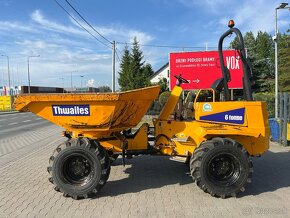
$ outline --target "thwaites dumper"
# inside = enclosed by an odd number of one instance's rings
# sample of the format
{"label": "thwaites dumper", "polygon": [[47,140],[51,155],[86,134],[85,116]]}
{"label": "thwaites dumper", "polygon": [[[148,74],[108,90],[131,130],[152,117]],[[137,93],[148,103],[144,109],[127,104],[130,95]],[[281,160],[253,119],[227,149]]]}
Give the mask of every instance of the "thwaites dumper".
{"label": "thwaites dumper", "polygon": [[[148,135],[149,127],[146,122],[133,134],[128,130],[138,124],[154,99],[158,96],[160,88],[156,86],[121,93],[71,94],[40,94],[20,95],[15,102],[15,109],[22,111],[30,111],[66,129],[65,135],[68,139],[57,147],[49,159],[49,165],[47,169],[50,175],[49,181],[53,183],[57,191],[75,199],[88,197],[98,192],[105,184],[109,177],[111,159],[122,153],[123,157],[131,155],[147,154],[177,156],[186,157],[190,166],[190,171],[193,179],[200,188],[213,196],[224,198],[230,196],[235,196],[239,192],[245,190],[246,184],[250,182],[253,170],[250,156],[259,156],[267,150],[269,145],[269,127],[265,102],[253,101],[250,83],[250,64],[245,54],[243,38],[239,30],[230,25],[230,29],[223,34],[219,41],[219,49],[220,63],[223,76],[214,83],[210,89],[199,91],[194,102],[187,104],[184,111],[189,112],[189,116],[184,116],[184,113],[178,113],[173,117],[174,111],[182,93],[181,84],[189,82],[180,76],[176,76],[178,82],[158,118],[153,119],[154,129],[154,143],[148,143]],[[245,100],[241,101],[230,101],[229,96],[228,82],[230,81],[230,71],[224,66],[222,46],[224,38],[235,32],[239,41],[237,51],[242,61],[244,74],[243,79]]]}

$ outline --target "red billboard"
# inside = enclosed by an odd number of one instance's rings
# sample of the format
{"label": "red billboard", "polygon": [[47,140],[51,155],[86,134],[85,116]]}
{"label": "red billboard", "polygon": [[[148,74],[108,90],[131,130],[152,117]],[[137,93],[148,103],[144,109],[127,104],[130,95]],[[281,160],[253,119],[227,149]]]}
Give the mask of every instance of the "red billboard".
{"label": "red billboard", "polygon": [[[188,90],[210,88],[213,83],[217,79],[222,77],[222,72],[220,66],[220,62],[219,58],[218,51],[205,51],[203,52],[185,52],[171,53],[169,58],[170,62],[170,87],[172,90],[176,83],[176,78],[173,76],[181,74],[183,78],[187,79],[190,82],[187,84],[182,84],[183,89]],[[238,54],[235,50],[223,50],[224,57],[224,61],[225,65],[229,70],[231,75],[231,82],[229,82],[229,88],[234,89],[239,89],[243,87],[242,82],[242,77],[243,73],[242,68],[242,62]]]}

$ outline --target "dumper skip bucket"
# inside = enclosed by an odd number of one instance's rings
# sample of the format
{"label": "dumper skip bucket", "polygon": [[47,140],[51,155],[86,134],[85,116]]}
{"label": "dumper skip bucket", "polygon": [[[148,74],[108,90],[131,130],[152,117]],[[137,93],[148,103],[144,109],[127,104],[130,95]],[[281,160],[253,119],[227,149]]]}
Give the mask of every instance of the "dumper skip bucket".
{"label": "dumper skip bucket", "polygon": [[55,124],[65,128],[66,130],[80,133],[80,134],[88,132],[96,137],[103,136],[108,136],[113,132],[117,132],[134,127],[139,123],[153,101],[158,96],[160,88],[159,86],[151,86],[151,87],[116,93],[92,93],[70,94],[26,94],[18,96],[14,103],[15,109],[21,111],[29,111]]}

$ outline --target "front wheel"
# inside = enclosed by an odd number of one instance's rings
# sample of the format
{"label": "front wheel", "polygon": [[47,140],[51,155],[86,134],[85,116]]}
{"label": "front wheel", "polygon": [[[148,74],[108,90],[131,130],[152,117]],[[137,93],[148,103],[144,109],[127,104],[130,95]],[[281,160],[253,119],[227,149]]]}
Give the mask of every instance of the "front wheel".
{"label": "front wheel", "polygon": [[64,196],[69,196],[75,199],[82,198],[87,198],[89,195],[97,193],[104,185],[109,177],[110,169],[110,160],[105,150],[95,141],[84,138],[80,138],[76,139],[72,139],[58,146],[54,153],[49,160],[50,165],[47,169],[52,177],[49,179],[55,186],[55,190],[63,192]]}
{"label": "front wheel", "polygon": [[214,138],[202,143],[199,148],[197,148],[191,158],[190,165],[192,177],[199,187],[206,192],[211,194],[212,196],[224,198],[230,196],[236,196],[237,192],[244,191],[247,183],[251,181],[253,169],[252,163],[247,152],[242,145],[231,139],[227,138]]}

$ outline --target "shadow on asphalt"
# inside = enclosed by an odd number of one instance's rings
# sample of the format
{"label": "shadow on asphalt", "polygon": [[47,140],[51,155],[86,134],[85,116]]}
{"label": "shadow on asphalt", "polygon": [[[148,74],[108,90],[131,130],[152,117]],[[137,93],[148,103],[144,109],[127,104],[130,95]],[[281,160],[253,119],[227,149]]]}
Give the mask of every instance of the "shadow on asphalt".
{"label": "shadow on asphalt", "polygon": [[[140,192],[144,190],[151,189],[155,189],[163,187],[169,185],[177,184],[182,185],[193,183],[192,177],[189,174],[189,169],[188,165],[180,162],[169,160],[169,157],[157,156],[159,157],[149,156],[141,156],[139,157],[135,157],[126,161],[127,168],[124,168],[124,171],[126,178],[114,181],[108,181],[104,187],[94,198],[99,198],[107,196],[115,196],[128,193],[135,193]],[[122,165],[122,161],[119,157],[113,164],[112,168],[117,167],[113,165]]]}
{"label": "shadow on asphalt", "polygon": [[[180,185],[185,185],[194,182],[189,174],[189,168],[186,164],[169,160],[169,157],[140,156],[142,157],[136,157],[127,161],[128,168],[124,169],[124,173],[126,174],[126,178],[114,181],[108,181],[104,188],[93,198],[98,198],[108,196],[115,196],[128,193],[135,193],[150,189],[157,189],[169,185],[179,184]],[[276,191],[278,189],[290,187],[290,152],[284,152],[274,153],[269,151],[260,158],[253,158],[254,170],[252,181],[252,183],[246,186],[246,191],[238,195],[238,199],[247,196],[255,196],[263,193]],[[122,164],[120,157],[116,161],[113,166]]]}
{"label": "shadow on asphalt", "polygon": [[245,192],[238,195],[238,197],[242,197],[252,195],[257,195],[268,192],[272,192],[279,189],[284,188],[290,187],[290,152],[284,152],[274,153],[269,151],[260,158],[253,158],[254,170],[253,178],[252,179],[252,183],[247,185]]}

